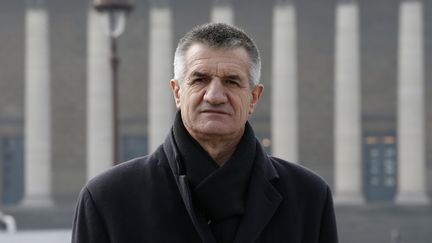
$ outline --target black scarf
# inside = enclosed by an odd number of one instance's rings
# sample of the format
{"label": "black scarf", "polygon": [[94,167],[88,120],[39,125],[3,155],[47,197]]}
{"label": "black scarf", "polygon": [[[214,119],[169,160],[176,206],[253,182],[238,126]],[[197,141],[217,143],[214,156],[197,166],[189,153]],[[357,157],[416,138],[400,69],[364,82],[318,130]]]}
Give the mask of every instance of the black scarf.
{"label": "black scarf", "polygon": [[185,169],[191,188],[194,205],[207,219],[214,236],[218,242],[233,242],[239,224],[244,212],[245,208],[246,195],[251,171],[255,156],[256,146],[255,134],[248,122],[245,126],[245,131],[235,151],[232,156],[221,168],[200,145],[187,131],[183,124],[180,113],[181,112],[177,112],[173,128],[174,138],[177,146],[182,157],[182,163]]}

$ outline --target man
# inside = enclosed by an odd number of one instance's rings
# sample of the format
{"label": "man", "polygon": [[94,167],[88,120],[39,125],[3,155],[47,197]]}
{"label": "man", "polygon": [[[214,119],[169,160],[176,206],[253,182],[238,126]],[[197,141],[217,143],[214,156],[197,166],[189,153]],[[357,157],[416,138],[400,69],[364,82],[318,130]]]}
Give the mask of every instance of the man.
{"label": "man", "polygon": [[261,97],[264,86],[259,83],[260,73],[260,58],[256,45],[243,31],[225,24],[206,24],[193,29],[181,39],[176,50],[174,61],[175,77],[170,83],[178,111],[172,128],[164,143],[152,154],[123,163],[92,179],[81,191],[74,218],[72,242],[203,242],[207,243],[226,242],[244,242],[337,243],[336,225],[330,188],[320,177],[300,166],[267,155],[255,136],[253,130],[247,121]]}

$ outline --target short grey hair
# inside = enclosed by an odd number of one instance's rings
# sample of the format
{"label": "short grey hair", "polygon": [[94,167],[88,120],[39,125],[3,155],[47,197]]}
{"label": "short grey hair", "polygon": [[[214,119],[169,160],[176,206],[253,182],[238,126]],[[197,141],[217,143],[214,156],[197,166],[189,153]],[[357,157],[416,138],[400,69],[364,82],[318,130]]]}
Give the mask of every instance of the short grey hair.
{"label": "short grey hair", "polygon": [[259,51],[253,40],[242,30],[236,27],[222,23],[209,23],[194,27],[193,29],[186,33],[184,37],[181,38],[176,49],[174,59],[174,79],[176,79],[183,84],[186,66],[185,57],[186,53],[192,45],[198,43],[203,44],[211,48],[220,49],[225,49],[244,48],[248,54],[250,62],[249,69],[249,83],[252,88],[259,84],[261,69],[261,63]]}

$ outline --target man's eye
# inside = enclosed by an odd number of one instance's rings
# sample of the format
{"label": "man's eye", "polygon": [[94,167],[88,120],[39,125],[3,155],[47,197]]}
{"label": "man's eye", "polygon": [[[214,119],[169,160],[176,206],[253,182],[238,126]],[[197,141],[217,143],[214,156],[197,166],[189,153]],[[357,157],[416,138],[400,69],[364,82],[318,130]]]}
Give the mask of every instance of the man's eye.
{"label": "man's eye", "polygon": [[205,79],[203,78],[193,78],[192,80],[191,78],[190,84],[196,84],[205,82]]}
{"label": "man's eye", "polygon": [[237,80],[233,80],[229,79],[224,81],[226,82],[224,83],[231,85],[239,86],[240,85],[238,81]]}

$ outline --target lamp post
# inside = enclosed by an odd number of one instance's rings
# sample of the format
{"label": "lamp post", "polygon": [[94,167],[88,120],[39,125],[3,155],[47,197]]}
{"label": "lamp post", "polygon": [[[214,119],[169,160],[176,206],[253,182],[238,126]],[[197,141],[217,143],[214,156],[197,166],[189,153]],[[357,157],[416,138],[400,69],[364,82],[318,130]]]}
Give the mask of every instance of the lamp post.
{"label": "lamp post", "polygon": [[111,53],[110,58],[112,81],[112,88],[113,130],[113,165],[117,164],[119,160],[118,153],[119,148],[118,143],[119,134],[118,117],[118,76],[119,58],[117,52],[117,40],[124,31],[126,23],[126,19],[129,12],[133,9],[132,0],[94,0],[93,7],[102,14],[107,15],[107,19],[106,28],[110,42],[110,49]]}

